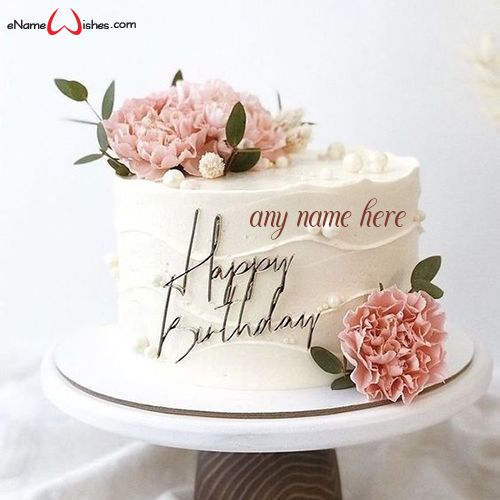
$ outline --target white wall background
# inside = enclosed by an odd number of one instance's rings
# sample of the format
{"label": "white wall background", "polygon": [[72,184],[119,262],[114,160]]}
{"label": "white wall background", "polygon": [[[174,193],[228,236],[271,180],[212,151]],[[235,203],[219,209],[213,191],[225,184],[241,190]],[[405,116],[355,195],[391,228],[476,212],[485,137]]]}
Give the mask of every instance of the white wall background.
{"label": "white wall background", "polygon": [[[0,7],[0,310],[1,352],[21,351],[28,343],[46,345],[55,338],[70,335],[75,328],[111,321],[114,316],[114,289],[102,257],[113,248],[111,182],[111,170],[103,163],[72,167],[73,160],[95,150],[93,129],[63,121],[64,117],[92,118],[83,104],[68,101],[54,88],[53,77],[78,79],[87,85],[97,106],[110,79],[117,80],[117,101],[166,87],[179,66],[188,79],[224,78],[237,88],[251,90],[273,107],[275,89],[279,89],[286,104],[306,107],[309,119],[317,123],[315,142],[320,146],[336,139],[420,157],[422,168],[422,207],[428,214],[422,239],[422,256],[441,252],[445,261],[439,280],[446,292],[444,302],[450,319],[474,332],[500,357],[498,306],[500,294],[500,132],[483,112],[467,53],[484,31],[497,31],[500,39],[500,3],[475,0],[331,0],[189,1],[46,1],[3,2]],[[73,7],[85,20],[136,20],[137,30],[88,31],[77,37],[64,32],[51,38],[45,32],[5,30],[11,19],[44,20],[57,7]]]}

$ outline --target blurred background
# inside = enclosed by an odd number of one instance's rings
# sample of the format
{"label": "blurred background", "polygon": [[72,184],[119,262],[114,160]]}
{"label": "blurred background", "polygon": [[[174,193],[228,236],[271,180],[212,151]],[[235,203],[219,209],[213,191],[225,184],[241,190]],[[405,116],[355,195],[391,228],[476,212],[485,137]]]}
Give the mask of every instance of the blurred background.
{"label": "blurred background", "polygon": [[[492,1],[442,0],[322,1],[318,0],[138,2],[66,1],[36,1],[3,2],[0,8],[0,162],[3,174],[0,184],[0,304],[1,366],[38,360],[42,348],[82,327],[113,321],[115,314],[114,286],[103,257],[114,248],[112,221],[112,171],[102,162],[73,167],[74,160],[95,150],[94,129],[63,120],[68,117],[93,119],[85,105],[67,100],[54,88],[53,77],[76,79],[88,85],[91,101],[98,107],[105,88],[115,78],[117,105],[126,97],[140,96],[166,87],[179,67],[190,80],[222,78],[241,90],[252,90],[273,110],[278,89],[286,106],[306,108],[307,119],[316,123],[314,143],[321,148],[336,140],[419,157],[422,167],[422,209],[428,214],[421,243],[421,255],[442,254],[445,262],[438,281],[445,291],[444,303],[449,319],[480,338],[500,360],[497,312],[500,293],[500,194],[500,130],[483,95],[474,58],[490,59],[491,49],[485,33],[500,35],[500,3]],[[45,22],[56,7],[60,7],[60,19],[71,25],[70,6],[86,21],[136,21],[135,30],[88,30],[76,37],[65,31],[53,37],[43,31],[7,30],[6,25],[14,19]]]}

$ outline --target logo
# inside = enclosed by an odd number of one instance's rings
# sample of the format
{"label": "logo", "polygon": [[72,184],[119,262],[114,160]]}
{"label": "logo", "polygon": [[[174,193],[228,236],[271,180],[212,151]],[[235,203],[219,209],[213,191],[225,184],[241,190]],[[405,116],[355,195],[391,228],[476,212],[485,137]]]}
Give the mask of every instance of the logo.
{"label": "logo", "polygon": [[[120,29],[136,29],[138,24],[134,21],[116,20],[100,20],[80,18],[73,8],[69,8],[75,21],[70,21],[69,26],[57,21],[56,16],[60,8],[56,8],[49,17],[48,21],[42,20],[33,21],[22,19],[14,19],[5,26],[9,30],[35,30],[47,32],[51,36],[56,35],[65,30],[73,35],[80,35],[82,31]],[[60,13],[57,17],[61,17]]]}
{"label": "logo", "polygon": [[79,35],[82,31],[82,23],[78,15],[72,8],[70,9],[76,21],[76,29],[72,30],[65,25],[63,25],[58,29],[54,29],[53,25],[54,19],[59,9],[57,7],[49,18],[47,25],[47,32],[51,35],[55,35],[65,29],[74,35]]}

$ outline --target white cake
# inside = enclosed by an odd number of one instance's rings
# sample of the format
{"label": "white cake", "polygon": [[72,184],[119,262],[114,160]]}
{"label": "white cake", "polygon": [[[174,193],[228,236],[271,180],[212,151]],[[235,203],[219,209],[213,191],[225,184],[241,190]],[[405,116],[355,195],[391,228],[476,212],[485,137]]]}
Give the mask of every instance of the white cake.
{"label": "white cake", "polygon": [[[120,341],[134,345],[139,356],[146,356],[164,376],[185,383],[236,389],[282,389],[318,386],[331,383],[331,376],[320,369],[311,358],[308,347],[318,345],[340,354],[337,335],[342,329],[342,319],[346,311],[361,303],[380,283],[408,288],[410,272],[418,259],[418,239],[421,216],[418,209],[419,187],[418,163],[415,159],[390,155],[385,169],[373,169],[367,161],[360,170],[347,162],[319,159],[315,152],[291,156],[289,166],[229,174],[218,179],[187,177],[178,186],[134,178],[117,178],[115,188],[115,216],[117,236]],[[348,227],[297,227],[298,213],[324,211],[352,211]],[[255,211],[288,213],[286,225],[280,235],[278,227],[251,227],[250,218]],[[366,204],[374,197],[378,202],[370,211],[390,211],[387,227],[365,227],[360,228],[359,222]],[[222,280],[219,273],[227,273],[232,263],[241,274],[235,277],[231,289],[229,276]],[[193,228],[195,227],[188,269],[199,265],[183,279]],[[393,212],[404,212],[405,216],[395,225]],[[213,252],[212,239],[218,230],[218,244]],[[275,307],[269,319],[273,296]],[[165,322],[164,313],[170,295]],[[206,339],[210,326],[213,333]],[[162,343],[162,332],[167,333]]]}

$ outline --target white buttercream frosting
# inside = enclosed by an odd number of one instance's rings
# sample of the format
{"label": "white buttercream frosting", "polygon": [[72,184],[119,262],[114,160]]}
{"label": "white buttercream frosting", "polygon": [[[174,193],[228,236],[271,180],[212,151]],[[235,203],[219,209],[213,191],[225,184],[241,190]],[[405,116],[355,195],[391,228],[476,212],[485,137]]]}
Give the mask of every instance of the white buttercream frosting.
{"label": "white buttercream frosting", "polygon": [[[221,237],[213,263],[227,269],[232,261],[294,256],[286,280],[285,292],[280,296],[274,315],[279,321],[285,314],[297,319],[302,313],[320,315],[313,337],[313,345],[321,345],[339,354],[337,335],[342,328],[342,319],[346,311],[361,303],[370,291],[377,288],[379,282],[407,287],[410,272],[418,257],[418,209],[419,187],[418,164],[414,158],[402,158],[389,154],[368,159],[385,163],[382,169],[362,168],[354,172],[345,168],[345,157],[342,150],[333,160],[310,153],[294,156],[288,167],[253,170],[216,179],[188,177],[180,184],[181,189],[173,189],[159,182],[117,178],[115,192],[119,266],[119,323],[124,335],[132,339],[146,337],[149,343],[146,349],[152,363],[161,363],[166,377],[173,373],[186,361],[182,373],[187,382],[224,387],[266,389],[306,387],[325,384],[329,378],[312,362],[307,350],[307,333],[305,329],[287,328],[253,337],[244,334],[225,343],[217,334],[194,348],[185,360],[175,363],[192,341],[192,327],[220,327],[225,308],[215,308],[221,302],[226,282],[218,279],[213,282],[212,303],[207,300],[207,264],[189,275],[185,296],[173,291],[169,318],[182,317],[182,329],[170,335],[164,345],[160,359],[156,359],[166,295],[164,272],[179,275],[184,269],[194,214],[199,208],[198,224],[192,250],[192,263],[199,262],[209,254],[215,216],[221,215]],[[349,210],[358,216],[371,198],[378,198],[377,210],[406,211],[403,227],[360,228],[355,217],[349,227],[307,229],[296,225],[297,211],[314,211]],[[244,321],[253,324],[268,313],[272,293],[279,284],[280,274],[269,270],[258,274],[251,300],[245,303]],[[287,223],[279,239],[270,239],[276,228],[252,227],[249,222],[251,213],[258,211],[289,212]],[[235,300],[241,300],[247,276],[236,279]],[[294,367],[286,373],[275,366],[285,360]],[[238,321],[237,313],[228,318],[227,325],[235,327]],[[259,377],[253,377],[255,365],[259,367]]]}

